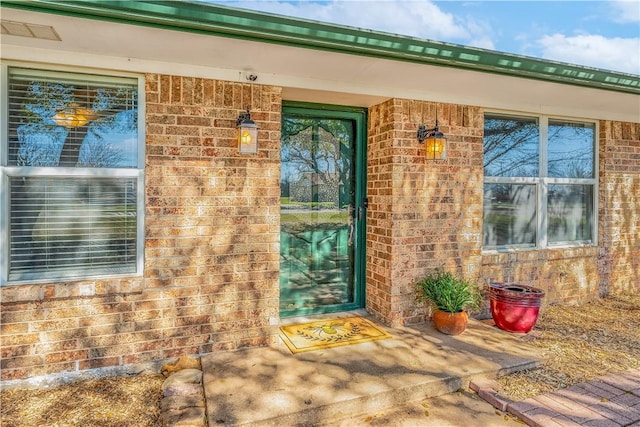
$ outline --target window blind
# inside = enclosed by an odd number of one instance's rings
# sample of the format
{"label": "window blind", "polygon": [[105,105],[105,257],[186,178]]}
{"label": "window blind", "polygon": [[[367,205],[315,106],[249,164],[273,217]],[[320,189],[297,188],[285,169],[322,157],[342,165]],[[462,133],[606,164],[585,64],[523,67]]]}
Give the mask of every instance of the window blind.
{"label": "window blind", "polygon": [[105,275],[117,273],[134,273],[136,269],[137,216],[136,211],[136,178],[36,177],[10,178],[11,251],[9,281],[63,276],[67,278],[86,276],[89,271],[95,275]]}

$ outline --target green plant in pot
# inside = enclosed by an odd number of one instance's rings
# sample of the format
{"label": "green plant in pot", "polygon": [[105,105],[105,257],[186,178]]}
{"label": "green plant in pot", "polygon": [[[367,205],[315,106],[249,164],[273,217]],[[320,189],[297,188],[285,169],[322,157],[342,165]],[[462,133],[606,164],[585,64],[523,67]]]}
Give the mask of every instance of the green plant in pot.
{"label": "green plant in pot", "polygon": [[442,270],[437,270],[417,282],[417,287],[419,299],[430,302],[434,307],[433,316],[434,325],[440,332],[450,335],[459,335],[466,329],[468,321],[468,310],[478,310],[482,299],[480,288],[475,282]]}

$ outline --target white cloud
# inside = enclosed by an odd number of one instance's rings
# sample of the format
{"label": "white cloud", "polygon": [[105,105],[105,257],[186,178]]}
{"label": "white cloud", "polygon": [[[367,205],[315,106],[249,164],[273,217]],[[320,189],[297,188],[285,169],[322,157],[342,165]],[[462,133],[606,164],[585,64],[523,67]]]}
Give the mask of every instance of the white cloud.
{"label": "white cloud", "polygon": [[610,11],[614,22],[623,23],[636,23],[640,22],[640,3],[636,0],[628,0],[624,1],[612,1],[610,4]]}
{"label": "white cloud", "polygon": [[333,0],[326,2],[299,2],[291,3],[283,1],[246,1],[234,2],[233,6],[247,9],[258,10],[319,21],[422,38],[438,40],[469,39],[471,35],[465,26],[458,22],[452,14],[444,12],[433,3],[427,0],[397,1],[389,0],[374,0],[354,1]]}
{"label": "white cloud", "polygon": [[608,38],[598,35],[579,35],[570,37],[562,34],[555,34],[542,37],[538,42],[542,49],[542,57],[548,59],[587,65],[594,67],[640,75],[640,38]]}
{"label": "white cloud", "polygon": [[467,45],[492,50],[496,49],[493,37],[495,37],[494,32],[490,25],[487,21],[479,20],[471,16],[467,16],[464,20],[464,24],[468,31],[469,35],[466,40],[464,40],[460,43]]}

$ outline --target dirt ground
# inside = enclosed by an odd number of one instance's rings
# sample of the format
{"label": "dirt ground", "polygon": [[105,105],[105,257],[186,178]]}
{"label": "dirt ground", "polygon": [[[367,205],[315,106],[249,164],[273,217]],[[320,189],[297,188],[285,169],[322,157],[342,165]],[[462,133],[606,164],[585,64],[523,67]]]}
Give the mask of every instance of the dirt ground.
{"label": "dirt ground", "polygon": [[[544,350],[547,360],[540,368],[518,373],[501,378],[502,394],[513,399],[518,400],[571,385],[613,372],[620,372],[632,368],[640,368],[640,294],[612,297],[577,306],[550,306],[543,310],[534,330],[524,338]],[[0,392],[0,423],[3,427],[24,426],[141,427],[158,425],[159,407],[163,377],[159,375],[141,375],[130,377],[120,377],[80,382],[44,390],[13,390]]]}

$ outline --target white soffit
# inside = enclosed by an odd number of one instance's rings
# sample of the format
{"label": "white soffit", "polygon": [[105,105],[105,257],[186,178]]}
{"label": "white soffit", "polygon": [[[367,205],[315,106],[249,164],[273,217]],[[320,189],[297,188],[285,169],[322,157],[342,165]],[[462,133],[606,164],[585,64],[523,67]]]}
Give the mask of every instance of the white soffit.
{"label": "white soffit", "polygon": [[467,70],[374,58],[183,32],[3,8],[2,20],[50,28],[61,40],[19,36],[1,32],[2,59],[99,68],[123,71],[160,73],[246,82],[245,75],[253,74],[258,77],[255,83],[282,86],[284,99],[369,107],[391,97],[471,105],[492,109],[559,115],[590,119],[604,119],[640,122],[640,99],[637,95]]}

